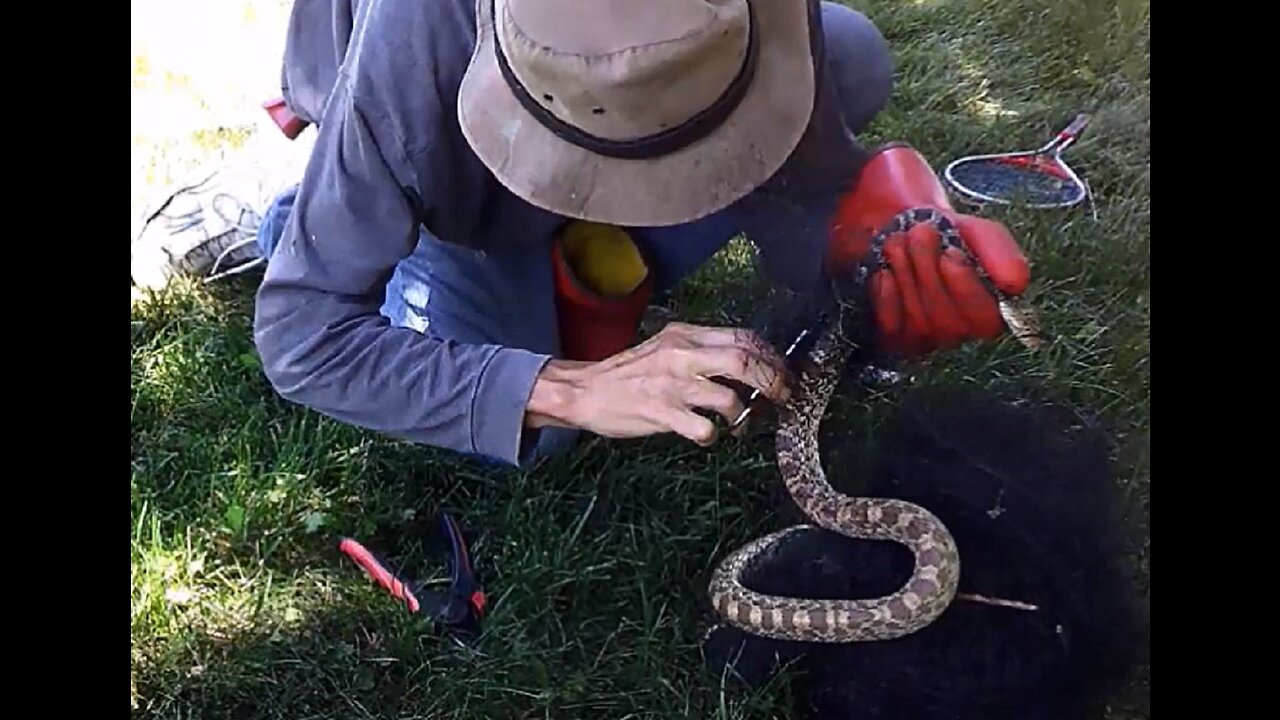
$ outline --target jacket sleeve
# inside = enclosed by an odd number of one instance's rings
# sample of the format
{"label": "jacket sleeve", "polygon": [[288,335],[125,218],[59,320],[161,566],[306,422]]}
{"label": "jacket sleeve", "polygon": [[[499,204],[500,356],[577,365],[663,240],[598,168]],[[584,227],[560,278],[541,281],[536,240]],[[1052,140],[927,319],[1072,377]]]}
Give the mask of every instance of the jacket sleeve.
{"label": "jacket sleeve", "polygon": [[281,69],[281,91],[287,105],[293,113],[311,125],[319,124],[330,90],[334,84],[350,43],[360,0],[296,0],[292,5],[287,25]]}
{"label": "jacket sleeve", "polygon": [[451,153],[407,152],[396,126],[382,102],[357,102],[349,81],[340,76],[320,125],[313,154],[302,181],[292,215],[268,267],[257,297],[255,339],[268,379],[281,396],[342,421],[407,440],[462,452],[480,454],[512,464],[521,462],[524,410],[534,381],[548,357],[513,348],[460,344],[392,326],[379,312],[387,283],[397,263],[414,250],[421,220],[435,212],[436,186],[449,183]]}

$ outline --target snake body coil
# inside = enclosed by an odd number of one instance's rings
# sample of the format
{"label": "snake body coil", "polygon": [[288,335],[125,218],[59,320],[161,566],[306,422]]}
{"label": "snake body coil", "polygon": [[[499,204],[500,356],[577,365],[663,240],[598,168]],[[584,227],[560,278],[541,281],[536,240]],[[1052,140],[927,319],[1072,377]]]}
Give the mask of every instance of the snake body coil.
{"label": "snake body coil", "polygon": [[[741,583],[744,569],[790,535],[812,528],[806,524],[781,530],[751,542],[729,555],[716,571],[709,588],[713,607],[728,623],[752,634],[783,640],[836,643],[892,639],[916,632],[934,621],[954,600],[960,575],[960,561],[955,541],[943,523],[927,509],[897,499],[849,497],[834,490],[828,483],[819,457],[818,428],[830,398],[858,341],[853,319],[859,310],[842,299],[836,304],[840,308],[813,345],[788,402],[781,408],[776,440],[777,465],[786,487],[802,511],[818,526],[853,538],[887,540],[905,545],[914,554],[915,569],[905,584],[891,595],[873,599],[825,600],[772,596],[752,591]],[[887,237],[926,222],[935,225],[945,247],[955,247],[971,258],[952,222],[938,212],[918,208],[899,215],[873,238],[871,259],[859,269],[857,284],[862,285],[882,258],[881,249]],[[1039,326],[1032,311],[996,289],[975,262],[981,277],[999,301],[1001,312],[1016,338],[1031,348],[1039,346]]]}

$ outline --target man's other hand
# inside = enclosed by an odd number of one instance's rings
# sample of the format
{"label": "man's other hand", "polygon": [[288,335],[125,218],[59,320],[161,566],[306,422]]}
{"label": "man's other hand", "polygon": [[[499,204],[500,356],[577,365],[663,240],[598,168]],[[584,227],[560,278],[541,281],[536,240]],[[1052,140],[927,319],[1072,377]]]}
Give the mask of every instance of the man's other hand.
{"label": "man's other hand", "polygon": [[672,323],[648,340],[600,362],[549,361],[536,381],[527,407],[526,424],[534,428],[549,426],[572,427],[610,438],[635,438],[672,431],[704,447],[714,443],[718,434],[716,424],[697,410],[718,414],[731,424],[743,410],[743,401],[735,390],[711,378],[735,381],[758,391],[775,403],[784,402],[789,395],[788,374],[781,357],[755,334],[746,330]]}

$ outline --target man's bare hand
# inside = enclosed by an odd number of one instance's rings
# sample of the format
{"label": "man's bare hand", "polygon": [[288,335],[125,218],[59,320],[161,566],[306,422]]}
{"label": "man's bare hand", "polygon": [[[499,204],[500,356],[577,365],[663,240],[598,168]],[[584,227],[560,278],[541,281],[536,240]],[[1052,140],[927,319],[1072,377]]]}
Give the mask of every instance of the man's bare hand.
{"label": "man's bare hand", "polygon": [[591,363],[552,360],[547,364],[535,384],[527,409],[526,424],[531,427],[555,426],[573,427],[611,438],[635,438],[672,431],[705,447],[716,441],[717,425],[694,410],[712,411],[731,422],[743,411],[743,402],[734,390],[710,378],[729,379],[758,390],[774,403],[784,402],[789,394],[787,373],[782,358],[756,335],[746,330],[672,323],[645,342],[601,362]]}

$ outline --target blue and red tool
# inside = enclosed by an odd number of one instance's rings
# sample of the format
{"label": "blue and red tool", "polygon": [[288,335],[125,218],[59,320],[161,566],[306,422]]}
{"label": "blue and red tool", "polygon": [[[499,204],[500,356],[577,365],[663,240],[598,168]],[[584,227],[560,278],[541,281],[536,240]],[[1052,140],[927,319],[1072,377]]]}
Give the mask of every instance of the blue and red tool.
{"label": "blue and red tool", "polygon": [[422,583],[408,583],[388,570],[374,554],[355,539],[343,537],[338,548],[364,570],[370,577],[414,614],[422,614],[432,619],[438,626],[454,635],[473,635],[477,633],[487,610],[487,597],[475,574],[465,539],[457,523],[449,513],[443,513],[442,518],[443,531],[450,543],[452,575],[449,587],[444,593],[426,589]]}

